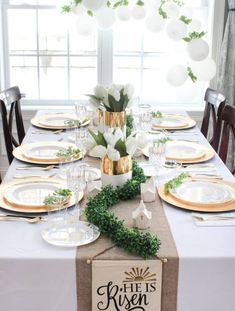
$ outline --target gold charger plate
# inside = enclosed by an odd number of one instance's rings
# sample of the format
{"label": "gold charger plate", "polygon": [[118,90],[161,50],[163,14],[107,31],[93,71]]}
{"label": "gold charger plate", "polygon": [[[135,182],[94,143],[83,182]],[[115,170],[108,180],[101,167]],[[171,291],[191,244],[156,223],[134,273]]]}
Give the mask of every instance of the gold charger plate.
{"label": "gold charger plate", "polygon": [[[200,144],[197,145],[204,151],[204,155],[200,157],[196,158],[191,158],[180,160],[182,159],[175,158],[169,157],[171,158],[166,157],[166,160],[173,160],[178,161],[184,164],[199,163],[207,161],[213,158],[215,154],[215,153],[212,148],[207,147]],[[149,149],[148,151],[149,146],[148,146],[142,150],[142,153],[145,155],[143,156],[149,157]]]}
{"label": "gold charger plate", "polygon": [[160,130],[158,129],[175,130],[188,129],[194,127],[196,125],[196,121],[190,118],[190,117],[178,115],[164,115],[165,117],[174,118],[180,120],[185,121],[185,125],[173,126],[167,126],[161,125],[161,123],[153,125],[152,124],[152,129]]}
{"label": "gold charger plate", "polygon": [[[4,197],[4,192],[7,188],[12,186],[14,185],[18,185],[23,184],[28,182],[33,183],[41,182],[45,183],[46,182],[51,183],[49,182],[58,183],[63,188],[67,188],[64,186],[66,186],[63,180],[56,180],[58,179],[49,180],[46,178],[34,178],[29,177],[23,181],[21,180],[13,180],[9,182],[5,183],[0,186],[0,207],[7,210],[11,211],[27,213],[43,213],[48,211],[48,209],[46,206],[40,207],[33,207],[27,206],[27,207],[9,203]],[[75,199],[73,195],[70,199],[70,201],[61,208],[54,208],[54,211],[71,207],[76,204],[75,203]],[[83,192],[79,192],[79,202],[83,197]]]}
{"label": "gold charger plate", "polygon": [[[53,141],[51,142],[47,141],[45,142],[41,142],[25,144],[18,147],[13,150],[13,156],[19,160],[29,163],[38,164],[57,164],[60,162],[59,158],[55,157],[54,159],[48,159],[42,158],[42,159],[34,157],[30,157],[25,155],[26,150],[32,147],[44,147],[48,145],[48,147],[52,145],[56,145],[60,147],[61,145],[61,149],[67,148],[71,146],[72,147],[76,149],[77,148],[75,144],[71,143]],[[75,159],[70,160],[64,162],[66,163],[73,162],[74,160],[78,160],[82,157],[79,154],[79,157]]]}
{"label": "gold charger plate", "polygon": [[[161,199],[170,204],[177,207],[188,210],[203,212],[222,212],[235,210],[235,200],[230,201],[222,204],[214,203],[216,204],[206,204],[208,205],[202,204],[193,205],[195,204],[186,203],[185,201],[176,198],[169,193],[165,194],[164,190],[164,186],[163,186],[158,189],[158,193]],[[235,183],[230,182],[228,181],[211,179],[212,182],[224,184],[229,186],[233,189],[235,190]],[[200,181],[205,181],[205,179],[195,178],[195,180]],[[207,181],[209,181],[208,178]]]}
{"label": "gold charger plate", "polygon": [[[58,125],[47,124],[43,122],[43,124],[39,122],[41,122],[47,118],[51,117],[52,118],[61,117],[63,120],[63,118],[66,120],[72,120],[76,119],[76,115],[75,114],[65,113],[59,113],[55,114],[49,114],[33,117],[35,118],[31,119],[31,124],[37,127],[41,128],[54,130],[58,129],[65,129],[74,128],[78,127],[76,125],[72,126],[66,125],[67,124],[62,125],[56,124]],[[90,120],[85,120],[87,121],[83,123],[82,126],[87,126],[90,122]]]}

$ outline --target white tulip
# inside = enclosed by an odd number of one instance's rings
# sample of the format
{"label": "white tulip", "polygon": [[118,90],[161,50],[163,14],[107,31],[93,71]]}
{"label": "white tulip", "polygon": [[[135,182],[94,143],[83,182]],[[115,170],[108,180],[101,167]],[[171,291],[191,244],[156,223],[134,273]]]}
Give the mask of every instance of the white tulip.
{"label": "white tulip", "polygon": [[108,145],[114,146],[115,145],[114,136],[113,134],[108,131],[107,131],[103,134],[106,141]]}
{"label": "white tulip", "polygon": [[109,89],[108,90],[108,94],[110,94],[113,98],[114,96],[114,99],[118,102],[120,99],[120,93],[116,87],[115,85],[111,85]]}
{"label": "white tulip", "polygon": [[140,133],[137,136],[137,138],[138,148],[142,149],[146,147],[148,144],[148,134],[144,132]]}
{"label": "white tulip", "polygon": [[133,95],[134,93],[134,89],[133,85],[129,84],[125,85],[123,94],[128,96],[129,100]]}
{"label": "white tulip", "polygon": [[137,138],[132,137],[128,137],[128,139],[126,141],[126,150],[128,154],[132,156],[132,154],[133,156],[135,152],[138,147],[138,143],[136,139]]}
{"label": "white tulip", "polygon": [[94,89],[95,96],[102,99],[106,97],[107,95],[107,90],[101,85],[97,85]]}
{"label": "white tulip", "polygon": [[120,159],[120,155],[119,151],[115,149],[111,146],[109,145],[107,149],[107,156],[113,161],[118,161]]}
{"label": "white tulip", "polygon": [[124,138],[124,136],[122,130],[119,128],[117,128],[114,133],[114,139],[115,143],[114,146],[119,139],[123,140]]}
{"label": "white tulip", "polygon": [[104,158],[107,153],[107,148],[101,145],[98,145],[96,146],[92,149],[91,149],[89,153],[91,155],[89,156],[95,157]]}
{"label": "white tulip", "polygon": [[83,143],[86,149],[86,150],[90,150],[96,146],[96,144],[93,138],[91,136],[89,137],[86,139],[85,139]]}
{"label": "white tulip", "polygon": [[99,100],[96,99],[92,97],[90,97],[89,100],[90,103],[97,108],[100,107],[100,103]]}

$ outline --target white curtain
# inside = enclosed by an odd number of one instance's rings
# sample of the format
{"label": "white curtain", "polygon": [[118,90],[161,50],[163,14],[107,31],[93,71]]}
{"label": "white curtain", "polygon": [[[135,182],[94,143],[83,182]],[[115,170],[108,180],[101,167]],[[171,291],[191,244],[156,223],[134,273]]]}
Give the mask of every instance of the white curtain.
{"label": "white curtain", "polygon": [[226,96],[228,104],[235,105],[235,0],[228,0],[228,13],[222,45],[221,50],[221,55],[219,64],[218,69],[218,77],[217,81],[218,81],[217,89]]}

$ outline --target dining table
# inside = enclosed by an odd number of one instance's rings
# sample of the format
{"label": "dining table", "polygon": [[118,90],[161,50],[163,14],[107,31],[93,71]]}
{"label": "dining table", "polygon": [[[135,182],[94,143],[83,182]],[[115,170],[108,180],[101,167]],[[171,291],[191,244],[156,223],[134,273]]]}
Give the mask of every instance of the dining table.
{"label": "dining table", "polygon": [[[35,224],[31,224],[21,221],[0,221],[0,311],[79,311],[79,297],[77,297],[77,290],[76,275],[84,272],[77,271],[76,262],[77,247],[58,247],[46,243],[41,236],[41,232],[46,225],[46,221]],[[235,276],[235,221],[195,221],[192,215],[208,215],[174,206],[162,200],[163,209],[174,241],[178,256],[177,298],[175,305],[175,311],[235,311],[235,296],[234,292]],[[66,131],[56,134],[51,131],[40,129],[30,125],[22,144],[44,141],[68,141],[68,135]],[[194,141],[212,149],[209,143],[201,133],[199,128],[196,126],[190,129],[178,131],[168,131],[169,138],[176,140]],[[6,173],[2,185],[14,179],[17,174],[49,176],[50,174],[57,173],[58,168],[54,168],[49,171],[29,170],[17,171],[17,166],[28,164],[14,158]],[[234,177],[216,153],[211,159],[205,162],[209,167],[203,173],[210,176],[212,170],[216,176],[234,183]],[[4,215],[13,213],[1,207],[0,214]],[[162,185],[163,179],[155,177],[157,186]],[[235,211],[232,210],[221,215],[235,216]],[[43,115],[49,112],[43,110],[37,111],[37,116]],[[148,161],[142,157],[137,160],[141,165]],[[100,166],[98,160],[94,160],[96,166]],[[52,217],[45,214],[40,214],[45,218]],[[168,111],[169,114],[182,112]]]}

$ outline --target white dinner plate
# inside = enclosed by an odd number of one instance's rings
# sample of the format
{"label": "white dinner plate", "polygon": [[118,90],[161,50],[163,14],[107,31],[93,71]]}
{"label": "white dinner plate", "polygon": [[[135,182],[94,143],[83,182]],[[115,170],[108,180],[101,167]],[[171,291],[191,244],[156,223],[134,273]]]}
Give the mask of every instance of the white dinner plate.
{"label": "white dinner plate", "polygon": [[177,116],[171,115],[173,116],[165,115],[159,120],[158,119],[158,123],[154,124],[153,127],[166,128],[179,128],[184,127],[188,125],[188,119],[181,116]]}
{"label": "white dinner plate", "polygon": [[166,143],[166,158],[171,159],[176,159],[180,161],[189,160],[199,159],[205,155],[205,150],[201,149],[199,144],[191,142],[181,141],[172,141]]}
{"label": "white dinner plate", "polygon": [[65,151],[67,150],[66,146],[62,146],[57,144],[58,143],[55,144],[51,143],[53,144],[33,146],[29,146],[25,151],[24,156],[28,158],[43,160],[51,160],[59,158],[56,155],[58,151]]}
{"label": "white dinner plate", "polygon": [[182,200],[190,204],[210,205],[215,204],[221,204],[229,202],[235,199],[235,191],[229,186],[225,184],[218,183],[210,181],[202,181],[190,180],[185,182],[178,187],[174,189],[170,190],[170,194],[177,199]]}
{"label": "white dinner plate", "polygon": [[61,184],[57,182],[54,182],[51,180],[47,182],[46,181],[32,182],[27,182],[16,185],[14,185],[6,189],[4,193],[4,197],[9,203],[22,206],[35,207],[43,207],[44,205],[43,201],[47,195],[51,194],[52,193],[56,190],[60,188],[61,188]]}
{"label": "white dinner plate", "polygon": [[52,115],[44,116],[39,119],[39,123],[44,126],[51,126],[56,127],[69,126],[65,124],[68,121],[72,121],[76,119],[76,116],[72,114],[54,114]]}

